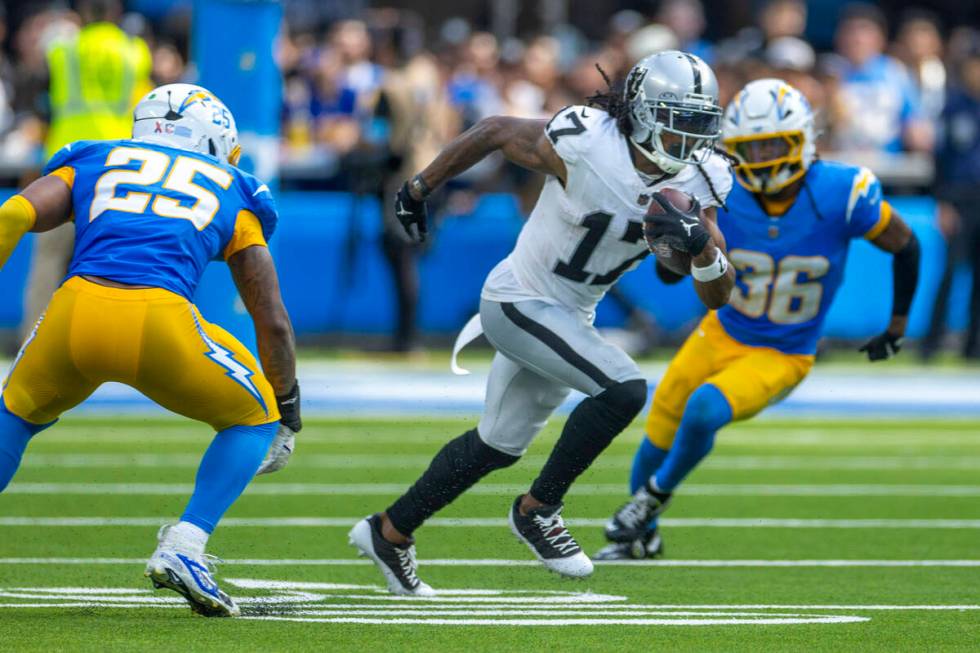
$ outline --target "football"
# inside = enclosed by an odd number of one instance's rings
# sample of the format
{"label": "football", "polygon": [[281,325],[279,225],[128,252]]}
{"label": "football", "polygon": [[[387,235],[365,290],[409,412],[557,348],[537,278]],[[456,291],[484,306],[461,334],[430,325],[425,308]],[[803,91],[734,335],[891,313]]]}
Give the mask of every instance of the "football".
{"label": "football", "polygon": [[[689,254],[676,250],[666,243],[660,242],[652,242],[650,247],[658,262],[671,271],[680,275],[690,275],[691,258]],[[689,211],[693,207],[694,201],[690,195],[675,189],[667,188],[659,191],[659,195],[677,209],[684,212]],[[650,202],[647,215],[662,215],[665,211],[655,199]]]}

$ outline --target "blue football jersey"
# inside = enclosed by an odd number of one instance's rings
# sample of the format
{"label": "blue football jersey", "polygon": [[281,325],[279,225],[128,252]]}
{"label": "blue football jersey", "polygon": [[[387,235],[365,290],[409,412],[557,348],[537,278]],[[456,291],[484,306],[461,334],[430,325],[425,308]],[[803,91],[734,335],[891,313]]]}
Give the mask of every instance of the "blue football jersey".
{"label": "blue football jersey", "polygon": [[79,141],[59,150],[45,166],[45,175],[67,166],[73,170],[72,195],[76,240],[67,278],[83,275],[97,276],[128,284],[165,288],[190,300],[209,261],[220,258],[234,235],[239,214],[245,210],[257,216],[266,240],[271,236],[277,224],[277,212],[269,188],[251,175],[231,165],[199,153],[133,140]]}
{"label": "blue football jersey", "polygon": [[726,240],[730,260],[736,270],[736,287],[729,304],[718,311],[718,317],[729,335],[747,345],[768,347],[792,354],[814,354],[825,317],[843,278],[850,240],[877,235],[890,217],[890,209],[883,209],[881,184],[869,169],[816,160],[805,175],[805,185],[789,210],[781,217],[770,217],[750,192],[737,183],[727,200],[727,209],[718,209],[718,224]]}

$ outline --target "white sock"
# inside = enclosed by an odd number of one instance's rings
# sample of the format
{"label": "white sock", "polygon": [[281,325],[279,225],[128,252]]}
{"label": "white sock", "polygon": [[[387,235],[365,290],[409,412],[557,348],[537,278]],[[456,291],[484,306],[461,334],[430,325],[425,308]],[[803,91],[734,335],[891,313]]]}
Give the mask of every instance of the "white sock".
{"label": "white sock", "polygon": [[190,553],[196,555],[200,555],[204,553],[209,536],[204,530],[194,524],[185,521],[181,521],[172,527],[167,531],[165,538],[164,543],[182,552]]}

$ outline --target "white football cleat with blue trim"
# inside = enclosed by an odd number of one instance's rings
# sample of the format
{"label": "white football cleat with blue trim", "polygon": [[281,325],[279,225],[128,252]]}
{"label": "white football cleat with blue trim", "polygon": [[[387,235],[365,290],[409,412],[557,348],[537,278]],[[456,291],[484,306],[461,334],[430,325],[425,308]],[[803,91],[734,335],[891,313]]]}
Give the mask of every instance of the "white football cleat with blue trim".
{"label": "white football cleat with blue trim", "polygon": [[166,525],[161,528],[158,536],[159,544],[146,566],[145,574],[157,589],[163,588],[175,591],[186,599],[195,613],[208,617],[236,617],[242,613],[232,598],[220,589],[214,578],[215,563],[221,561],[213,556],[191,550],[192,547],[182,547],[167,535],[173,526]]}

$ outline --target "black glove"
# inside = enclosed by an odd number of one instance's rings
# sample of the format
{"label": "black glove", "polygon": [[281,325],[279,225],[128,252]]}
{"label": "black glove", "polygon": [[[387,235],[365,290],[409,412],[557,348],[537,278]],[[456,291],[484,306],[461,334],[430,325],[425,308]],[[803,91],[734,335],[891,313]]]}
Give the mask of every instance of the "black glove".
{"label": "black glove", "polygon": [[294,385],[293,389],[286,395],[281,397],[277,395],[276,400],[281,417],[280,422],[294,433],[299,433],[302,429],[302,424],[300,404],[300,390],[298,380]]}
{"label": "black glove", "polygon": [[665,243],[673,249],[694,256],[700,255],[710,240],[710,236],[698,217],[701,209],[698,201],[694,200],[689,211],[680,211],[658,193],[653,193],[652,197],[665,212],[661,214],[647,214],[644,218],[644,234],[648,244]]}
{"label": "black glove", "polygon": [[870,361],[886,360],[897,354],[901,349],[903,342],[903,337],[894,335],[886,331],[872,338],[859,349],[860,352],[866,352]]}
{"label": "black glove", "polygon": [[397,193],[395,200],[395,215],[413,242],[425,242],[427,231],[427,208],[424,200],[419,201],[413,198],[409,191],[409,185],[407,180]]}

